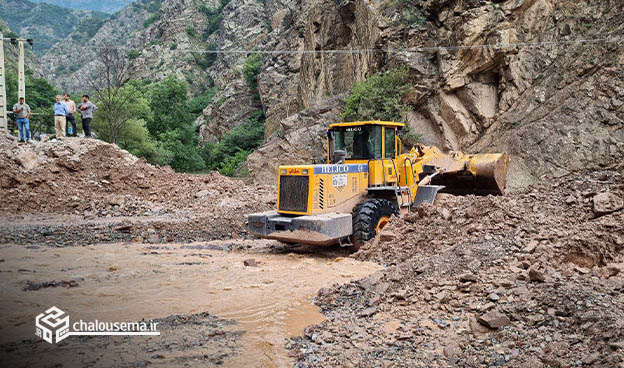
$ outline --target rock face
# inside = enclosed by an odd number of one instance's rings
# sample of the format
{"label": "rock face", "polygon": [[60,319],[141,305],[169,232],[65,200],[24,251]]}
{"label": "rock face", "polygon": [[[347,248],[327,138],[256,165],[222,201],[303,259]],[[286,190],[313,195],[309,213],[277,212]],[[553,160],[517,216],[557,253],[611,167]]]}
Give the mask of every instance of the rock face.
{"label": "rock face", "polygon": [[[306,53],[294,55],[275,55],[266,57],[259,79],[261,100],[266,116],[266,145],[250,157],[250,168],[257,181],[273,180],[278,163],[273,161],[278,155],[265,147],[278,147],[283,141],[282,122],[295,118],[301,109],[308,109],[337,94],[348,92],[354,83],[377,71],[406,64],[415,83],[406,100],[412,106],[406,120],[414,131],[421,133],[426,143],[449,149],[473,152],[504,150],[512,155],[510,187],[524,187],[542,176],[559,176],[574,170],[617,162],[624,154],[624,116],[621,109],[624,91],[622,64],[624,52],[621,44],[612,42],[571,45],[573,40],[593,38],[598,29],[611,29],[623,21],[621,4],[616,8],[598,4],[587,6],[572,1],[556,2],[542,0],[506,3],[422,1],[423,24],[406,24],[392,19],[400,19],[397,9],[381,8],[371,1],[356,0],[344,2],[312,1],[301,7],[283,4],[286,8],[270,20],[277,26],[268,36],[267,50],[378,50],[344,53]],[[305,160],[311,149],[304,134],[294,137],[294,130],[306,131],[319,124],[327,124],[325,117],[313,116],[308,121],[290,129],[288,142],[291,154],[283,163]],[[416,49],[409,53],[394,52],[389,49],[456,44],[460,49]],[[573,17],[572,13],[584,14],[592,22],[590,27]],[[273,175],[258,169],[262,163],[272,166]],[[537,43],[531,47],[523,47],[523,43]],[[547,46],[537,42],[558,42]]]}
{"label": "rock face", "polygon": [[[141,0],[129,5],[110,19],[88,40],[82,40],[73,33],[46,53],[42,59],[42,73],[62,89],[71,92],[83,92],[91,89],[89,81],[93,74],[97,72],[97,57],[98,47],[115,47],[128,54],[129,77],[136,79],[147,78],[155,83],[174,73],[179,79],[188,80],[192,92],[203,90],[209,82],[209,74],[196,62],[203,54],[193,54],[190,50],[202,51],[206,48],[200,44],[202,35],[208,25],[205,14],[198,10],[199,3],[192,0],[169,0],[160,2],[153,0]],[[213,8],[218,6],[218,1],[201,1],[206,7]],[[130,58],[130,52],[136,53]]]}
{"label": "rock face", "polygon": [[[408,67],[411,89],[404,98],[409,107],[405,122],[428,143],[445,149],[472,152],[505,151],[511,155],[509,188],[525,187],[543,177],[559,177],[576,170],[608,166],[624,158],[624,46],[615,39],[621,35],[618,26],[624,23],[624,3],[538,0],[505,2],[425,0],[408,8],[366,0],[312,0],[304,2],[292,0],[232,0],[223,7],[218,1],[164,0],[154,23],[143,28],[149,12],[136,8],[105,24],[92,41],[100,46],[118,28],[126,35],[118,42],[141,52],[132,61],[132,76],[157,80],[172,72],[189,81],[193,93],[214,82],[219,92],[197,121],[203,141],[215,141],[260,110],[266,116],[264,145],[249,157],[249,170],[257,181],[273,184],[279,164],[310,162],[310,158],[324,156],[322,132],[328,123],[340,120],[340,101],[350,92],[354,84],[379,71],[401,66]],[[265,51],[256,90],[252,90],[241,74],[244,59],[254,50]],[[85,83],[79,79],[93,71],[90,51],[84,50],[84,66],[64,79],[69,85]],[[200,7],[221,12],[218,30],[206,37],[192,37],[193,30],[202,35],[212,20]],[[195,54],[179,50],[204,50],[210,45],[220,52],[210,63],[199,63]],[[61,49],[45,57],[48,66],[56,65]],[[327,111],[317,107],[328,105],[336,106]],[[594,39],[603,41],[576,42]]]}
{"label": "rock face", "polygon": [[338,115],[344,106],[340,98],[323,100],[324,104],[315,105],[281,121],[278,130],[281,134],[276,134],[263,145],[250,155],[248,159],[250,174],[259,181],[274,184],[276,180],[276,173],[280,164],[299,164],[310,163],[315,159],[320,160],[326,156],[326,122],[331,122],[339,119]]}

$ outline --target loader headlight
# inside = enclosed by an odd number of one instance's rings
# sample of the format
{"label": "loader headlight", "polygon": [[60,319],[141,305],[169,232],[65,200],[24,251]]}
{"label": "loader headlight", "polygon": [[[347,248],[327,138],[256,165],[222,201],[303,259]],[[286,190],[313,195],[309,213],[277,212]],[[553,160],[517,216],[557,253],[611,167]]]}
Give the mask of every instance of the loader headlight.
{"label": "loader headlight", "polygon": [[302,171],[302,175],[308,175],[309,171],[308,169],[303,169]]}

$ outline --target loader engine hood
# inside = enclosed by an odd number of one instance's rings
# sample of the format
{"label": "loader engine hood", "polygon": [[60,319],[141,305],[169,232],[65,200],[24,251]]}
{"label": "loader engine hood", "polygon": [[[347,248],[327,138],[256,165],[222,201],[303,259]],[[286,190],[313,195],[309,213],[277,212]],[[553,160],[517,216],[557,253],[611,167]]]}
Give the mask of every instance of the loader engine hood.
{"label": "loader engine hood", "polygon": [[352,206],[351,202],[365,192],[368,185],[368,164],[336,164],[283,166],[279,167],[277,212],[281,214],[300,215],[312,215],[336,212],[344,206],[351,206],[346,212],[350,213]]}

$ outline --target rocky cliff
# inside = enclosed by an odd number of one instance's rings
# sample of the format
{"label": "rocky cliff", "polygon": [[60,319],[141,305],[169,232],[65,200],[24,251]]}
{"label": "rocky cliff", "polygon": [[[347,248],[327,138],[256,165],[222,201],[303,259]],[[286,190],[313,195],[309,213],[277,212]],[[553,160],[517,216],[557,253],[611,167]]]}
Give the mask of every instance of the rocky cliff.
{"label": "rocky cliff", "polygon": [[[94,72],[95,47],[110,43],[123,46],[128,52],[133,77],[158,81],[172,72],[188,81],[194,94],[214,84],[219,92],[197,121],[203,141],[215,141],[261,109],[266,117],[264,145],[248,157],[250,173],[257,181],[273,182],[278,164],[307,162],[324,154],[323,136],[326,124],[340,119],[344,101],[354,84],[377,72],[403,66],[409,69],[410,90],[404,99],[410,108],[404,120],[426,142],[448,150],[479,151],[506,151],[512,155],[510,186],[520,187],[548,176],[558,176],[581,168],[608,165],[624,156],[624,67],[624,3],[614,0],[591,2],[540,0],[475,1],[445,0],[376,1],[364,0],[241,0],[221,1],[166,0],[162,2],[146,0],[115,15],[88,43],[72,46],[69,41],[44,57],[45,72],[70,90],[84,89],[84,78]],[[263,51],[262,66],[257,78],[257,87],[246,82],[243,70],[245,59],[255,51]],[[72,55],[78,68],[67,75],[55,74],[69,50],[79,50]]]}
{"label": "rocky cliff", "polygon": [[[180,79],[188,81],[192,91],[196,92],[211,84],[209,77],[201,61],[203,54],[191,51],[205,49],[201,37],[207,25],[204,14],[198,9],[201,4],[193,0],[142,0],[133,3],[114,15],[98,29],[92,38],[86,40],[77,36],[75,31],[43,56],[42,62],[44,74],[61,89],[73,92],[84,92],[90,88],[88,80],[97,72],[97,55],[100,48],[111,47],[119,49],[122,54],[127,54],[129,66],[129,77],[136,79],[146,78],[153,82],[161,80],[171,74],[176,74]],[[217,7],[216,0],[212,6]]]}
{"label": "rocky cliff", "polygon": [[360,0],[338,2],[324,0],[285,5],[282,13],[274,12],[270,22],[277,25],[267,37],[266,50],[353,50],[349,53],[322,53],[280,54],[266,57],[259,79],[261,99],[267,116],[267,142],[249,158],[250,173],[263,182],[274,179],[277,162],[288,163],[302,162],[322,153],[322,126],[338,117],[328,107],[337,95],[349,91],[354,83],[377,71],[401,65],[408,66],[413,86],[405,98],[412,108],[407,117],[408,125],[423,136],[425,142],[449,149],[472,152],[505,150],[512,155],[511,186],[522,186],[546,176],[558,176],[581,168],[609,165],[624,156],[624,32],[623,3],[614,1],[583,3],[572,1],[421,1],[402,8],[391,3]]}

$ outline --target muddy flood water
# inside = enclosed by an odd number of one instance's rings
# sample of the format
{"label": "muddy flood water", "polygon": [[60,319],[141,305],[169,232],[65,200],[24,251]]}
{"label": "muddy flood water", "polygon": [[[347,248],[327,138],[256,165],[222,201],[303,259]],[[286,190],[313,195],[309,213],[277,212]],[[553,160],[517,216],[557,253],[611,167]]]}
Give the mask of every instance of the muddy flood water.
{"label": "muddy flood water", "polygon": [[[297,252],[271,250],[271,242],[249,241],[248,250],[223,251],[218,249],[228,244],[218,242],[186,244],[111,244],[58,248],[48,247],[7,245],[0,247],[0,343],[3,349],[1,362],[19,366],[54,366],[57,362],[67,366],[192,366],[210,363],[228,367],[280,367],[293,365],[284,348],[284,339],[302,334],[306,326],[321,322],[323,317],[311,301],[320,288],[364,277],[379,269],[378,265],[347,258],[347,252],[333,252],[320,249]],[[72,321],[132,321],[161,319],[161,336],[119,337],[93,337],[71,336],[58,344],[48,344],[35,336],[35,316],[54,305],[66,312]],[[42,287],[41,282],[57,281],[57,287]],[[257,265],[245,266],[243,261],[253,259]]]}

